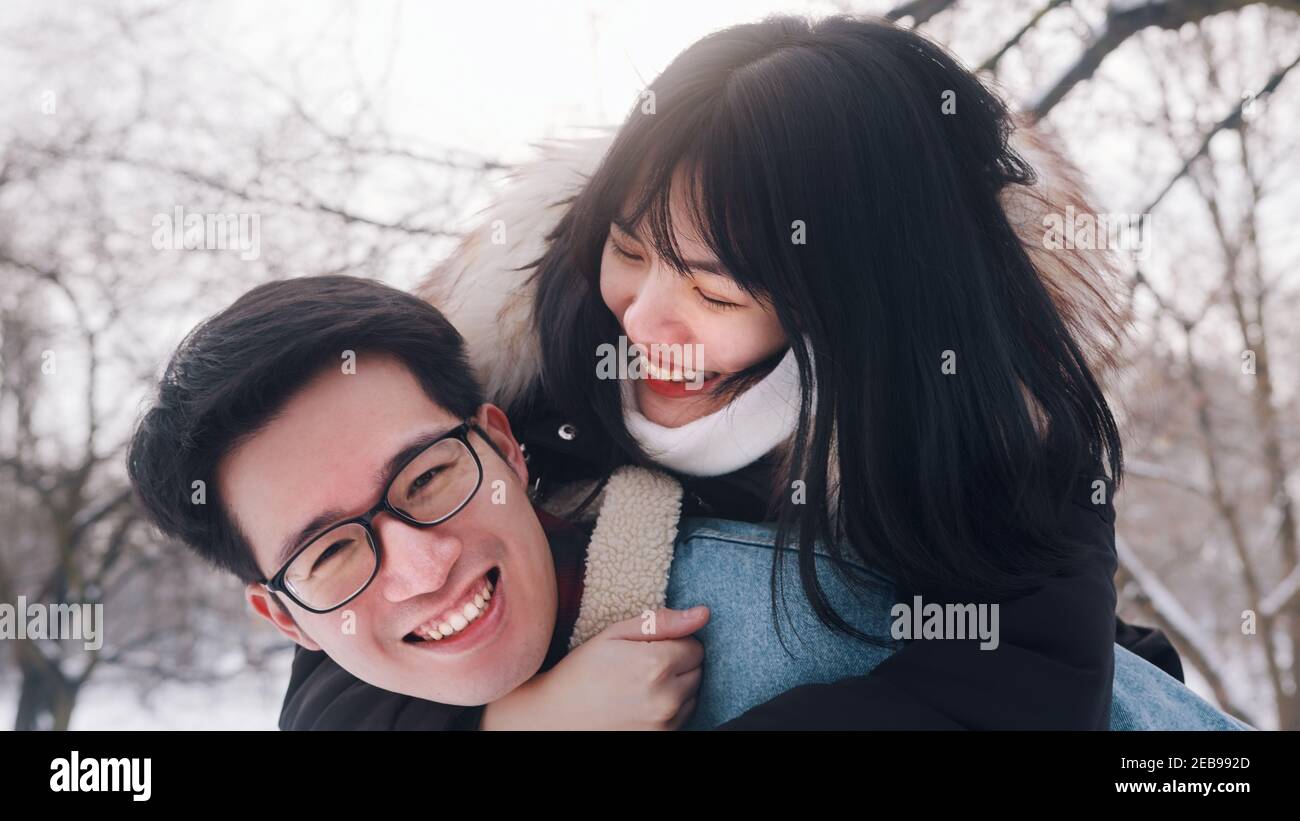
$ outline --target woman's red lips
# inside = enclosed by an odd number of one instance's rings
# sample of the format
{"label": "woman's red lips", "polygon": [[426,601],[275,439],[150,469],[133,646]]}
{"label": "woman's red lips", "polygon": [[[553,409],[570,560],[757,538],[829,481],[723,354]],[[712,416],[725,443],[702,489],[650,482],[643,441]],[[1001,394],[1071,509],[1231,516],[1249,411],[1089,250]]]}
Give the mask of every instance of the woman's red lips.
{"label": "woman's red lips", "polygon": [[647,376],[644,381],[648,389],[663,397],[675,399],[703,395],[706,387],[713,382],[716,376],[701,380],[689,381],[678,381],[652,378]]}

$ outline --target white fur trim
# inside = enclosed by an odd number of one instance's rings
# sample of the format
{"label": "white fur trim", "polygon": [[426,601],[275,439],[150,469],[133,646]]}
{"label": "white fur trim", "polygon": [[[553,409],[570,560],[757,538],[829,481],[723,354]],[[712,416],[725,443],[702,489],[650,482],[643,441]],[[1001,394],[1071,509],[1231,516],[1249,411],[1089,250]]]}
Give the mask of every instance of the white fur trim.
{"label": "white fur trim", "polygon": [[[549,141],[540,145],[538,160],[516,168],[504,190],[484,212],[452,257],[434,269],[416,289],[418,295],[440,308],[466,339],[471,362],[483,383],[489,400],[506,407],[529,390],[537,379],[540,365],[539,350],[531,316],[535,287],[530,266],[542,255],[546,239],[563,213],[566,201],[578,193],[607,151],[614,133],[607,131],[591,138]],[[1070,302],[1077,309],[1065,319],[1080,338],[1091,363],[1104,371],[1108,354],[1118,348],[1117,318],[1107,300],[1114,290],[1115,259],[1105,250],[1048,251],[1043,244],[1045,214],[1062,212],[1070,204],[1083,213],[1089,210],[1082,173],[1072,165],[1043,126],[1021,122],[1011,135],[1011,146],[1035,168],[1040,180],[1033,187],[1008,186],[1000,200],[1036,268],[1040,270],[1059,303]],[[505,244],[492,243],[494,224],[505,231]]]}
{"label": "white fur trim", "polygon": [[[538,160],[515,169],[503,191],[483,213],[452,256],[434,269],[415,289],[416,294],[440,309],[466,340],[468,353],[489,401],[505,407],[527,392],[539,376],[540,352],[531,316],[535,289],[532,266],[545,251],[545,240],[563,215],[568,200],[576,195],[599,163],[612,140],[612,130],[590,138],[551,141],[541,144]],[[505,242],[493,244],[503,234]]]}
{"label": "white fur trim", "polygon": [[[484,213],[455,253],[417,286],[416,293],[441,309],[466,339],[469,355],[491,401],[507,407],[533,387],[540,371],[539,347],[531,316],[535,287],[530,266],[542,255],[546,238],[561,217],[567,200],[577,194],[606,153],[614,133],[610,131],[591,138],[543,143],[537,161],[519,167],[499,197]],[[1115,261],[1107,251],[1050,251],[1044,247],[1044,216],[1072,205],[1080,212],[1089,212],[1082,174],[1072,165],[1042,126],[1021,122],[1011,135],[1011,145],[1039,172],[1036,186],[1007,186],[1000,200],[1032,262],[1042,274],[1058,305],[1072,305],[1065,318],[1102,381],[1123,329],[1111,303]],[[505,244],[492,243],[494,224],[505,230]],[[696,468],[715,471],[717,463]]]}
{"label": "white fur trim", "polygon": [[1009,185],[999,198],[1008,219],[1079,345],[1096,377],[1104,383],[1107,372],[1115,366],[1127,320],[1114,302],[1120,290],[1116,256],[1110,249],[1049,249],[1045,241],[1047,215],[1063,217],[1071,206],[1077,213],[1094,213],[1083,172],[1066,157],[1058,139],[1047,130],[1046,124],[1031,124],[1018,118],[1009,145],[1034,168],[1038,179],[1033,186]]}

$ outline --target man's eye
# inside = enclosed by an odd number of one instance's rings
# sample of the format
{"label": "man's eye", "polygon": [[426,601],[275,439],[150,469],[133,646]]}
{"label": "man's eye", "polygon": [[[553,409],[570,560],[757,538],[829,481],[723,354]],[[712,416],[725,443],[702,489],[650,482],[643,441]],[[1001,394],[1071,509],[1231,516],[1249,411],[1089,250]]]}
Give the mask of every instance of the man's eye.
{"label": "man's eye", "polygon": [[313,573],[330,559],[344,549],[350,544],[350,540],[341,540],[332,544],[318,556],[312,566],[311,571]]}
{"label": "man's eye", "polygon": [[418,476],[411,482],[409,496],[422,489],[430,483],[437,474],[441,472],[441,468],[426,471]]}

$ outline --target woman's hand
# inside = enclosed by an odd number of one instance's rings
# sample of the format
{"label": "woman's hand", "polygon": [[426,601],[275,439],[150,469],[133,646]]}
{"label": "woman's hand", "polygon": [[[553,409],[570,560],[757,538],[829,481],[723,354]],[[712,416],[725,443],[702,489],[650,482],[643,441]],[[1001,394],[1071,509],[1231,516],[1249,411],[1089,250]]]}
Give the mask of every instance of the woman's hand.
{"label": "woman's hand", "polygon": [[683,611],[660,608],[655,613],[653,634],[643,634],[641,617],[617,622],[568,654],[550,670],[536,676],[486,708],[479,727],[484,730],[676,730],[694,713],[704,654],[702,643],[691,635],[709,621],[706,606]]}

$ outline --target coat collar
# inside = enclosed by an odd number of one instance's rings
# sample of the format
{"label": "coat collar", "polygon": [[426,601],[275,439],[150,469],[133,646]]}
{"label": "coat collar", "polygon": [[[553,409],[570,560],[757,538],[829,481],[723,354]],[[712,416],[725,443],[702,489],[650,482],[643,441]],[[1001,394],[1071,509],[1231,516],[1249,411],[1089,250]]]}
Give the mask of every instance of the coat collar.
{"label": "coat collar", "polygon": [[632,466],[616,469],[606,484],[597,519],[587,551],[582,600],[570,640],[570,647],[576,647],[614,623],[631,618],[643,618],[653,625],[653,611],[664,606],[681,508],[682,488],[674,479],[660,472]]}

